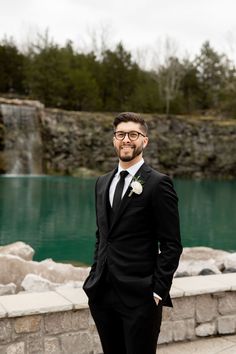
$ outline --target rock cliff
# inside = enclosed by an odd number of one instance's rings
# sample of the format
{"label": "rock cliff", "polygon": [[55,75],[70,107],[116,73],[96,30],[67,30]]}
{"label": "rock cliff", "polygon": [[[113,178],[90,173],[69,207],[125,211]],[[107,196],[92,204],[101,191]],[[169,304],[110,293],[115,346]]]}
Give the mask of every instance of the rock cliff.
{"label": "rock cliff", "polygon": [[[155,168],[172,176],[185,177],[209,177],[236,178],[236,121],[209,117],[168,116],[158,115],[148,115],[144,115],[149,127],[149,145],[145,152],[145,160]],[[8,104],[18,107],[31,105],[40,110],[38,126],[40,130],[42,145],[41,157],[43,173],[50,174],[73,175],[86,174],[87,169],[104,173],[115,167],[116,159],[113,149],[112,142],[113,130],[111,125],[115,114],[105,113],[72,112],[55,109],[46,109],[38,103],[33,101],[13,101],[0,99],[0,168],[2,173],[6,172],[7,161],[4,155],[4,134],[5,130],[2,106]]]}

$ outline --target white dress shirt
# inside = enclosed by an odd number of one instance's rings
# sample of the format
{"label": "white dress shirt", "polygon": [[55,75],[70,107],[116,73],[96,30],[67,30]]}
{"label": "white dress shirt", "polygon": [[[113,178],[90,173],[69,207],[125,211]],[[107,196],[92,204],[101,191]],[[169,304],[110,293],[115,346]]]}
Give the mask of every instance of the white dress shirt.
{"label": "white dress shirt", "polygon": [[114,195],[114,191],[115,193],[116,186],[120,178],[120,172],[124,170],[126,170],[129,174],[126,176],[125,181],[125,182],[122,194],[122,199],[126,192],[133,178],[142,165],[143,165],[144,161],[142,158],[139,162],[127,169],[125,169],[121,168],[120,163],[118,166],[118,170],[113,179],[110,186],[109,195],[110,205],[112,206]]}
{"label": "white dress shirt", "polygon": [[[130,173],[126,176],[125,181],[125,182],[122,194],[122,199],[126,192],[133,178],[137,172],[143,164],[144,163],[144,159],[141,159],[139,162],[127,169],[123,169],[120,165],[119,163],[118,168],[118,170],[113,179],[110,186],[109,195],[110,205],[112,206],[115,190],[117,184],[120,178],[120,172],[124,170],[128,171]],[[153,293],[153,296],[159,300],[162,300],[162,298],[158,295],[155,293]]]}

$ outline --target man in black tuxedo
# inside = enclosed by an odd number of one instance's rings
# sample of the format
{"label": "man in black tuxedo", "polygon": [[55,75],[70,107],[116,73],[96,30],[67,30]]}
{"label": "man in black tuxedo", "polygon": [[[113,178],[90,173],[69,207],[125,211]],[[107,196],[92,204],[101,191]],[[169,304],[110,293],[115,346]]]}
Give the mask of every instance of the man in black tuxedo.
{"label": "man in black tuxedo", "polygon": [[147,126],[141,116],[135,113],[125,112],[117,116],[114,121],[114,131],[113,144],[119,159],[119,166],[113,171],[98,178],[96,185],[96,204],[97,226],[94,262],[89,275],[84,284],[84,289],[88,296],[90,309],[100,337],[104,354],[155,354],[162,316],[162,306],[172,306],[169,292],[172,282],[173,275],[177,267],[182,250],[179,227],[178,200],[171,179],[167,176],[156,171],[143,162],[143,151],[148,143]]}

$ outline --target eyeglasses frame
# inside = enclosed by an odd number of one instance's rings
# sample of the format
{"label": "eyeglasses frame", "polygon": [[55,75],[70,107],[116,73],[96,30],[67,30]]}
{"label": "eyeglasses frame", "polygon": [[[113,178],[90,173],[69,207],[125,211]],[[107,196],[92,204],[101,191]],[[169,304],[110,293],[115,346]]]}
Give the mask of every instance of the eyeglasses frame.
{"label": "eyeglasses frame", "polygon": [[[116,131],[113,133],[116,140],[121,141],[123,141],[125,138],[127,134],[130,141],[135,141],[139,139],[140,135],[144,137],[146,137],[145,135],[140,132],[132,130],[132,131],[127,132],[121,131]],[[137,138],[135,139],[131,139],[129,135],[130,133],[134,133],[134,132],[138,134]],[[124,137],[122,139],[118,139],[116,136],[117,133],[124,133]]]}

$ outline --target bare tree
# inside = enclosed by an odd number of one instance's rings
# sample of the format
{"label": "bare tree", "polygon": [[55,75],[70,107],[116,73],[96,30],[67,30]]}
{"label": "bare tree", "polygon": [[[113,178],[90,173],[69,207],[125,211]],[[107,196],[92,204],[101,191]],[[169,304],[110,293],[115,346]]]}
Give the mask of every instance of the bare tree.
{"label": "bare tree", "polygon": [[226,35],[226,42],[227,46],[226,46],[225,50],[226,54],[228,52],[229,57],[235,64],[236,60],[236,37],[234,33],[229,31]]}
{"label": "bare tree", "polygon": [[168,37],[167,37],[164,42],[162,41],[157,42],[157,46],[153,58],[153,72],[154,78],[158,81],[160,93],[161,96],[165,102],[165,106],[166,114],[168,115],[170,111],[170,106],[171,102],[177,95],[179,91],[180,82],[183,75],[183,69],[182,65],[177,57],[177,46],[176,41]]}
{"label": "bare tree", "polygon": [[152,61],[153,51],[151,47],[149,46],[144,46],[146,47],[142,47],[136,48],[133,52],[132,50],[132,55],[134,59],[134,60],[138,65],[140,68],[146,71],[152,70]]}
{"label": "bare tree", "polygon": [[104,52],[112,47],[111,42],[111,38],[113,30],[110,24],[103,23],[99,25],[100,26],[89,28],[87,30],[87,37],[84,41],[83,39],[83,46],[80,48],[83,53],[93,52],[99,60],[100,59],[101,59]]}

